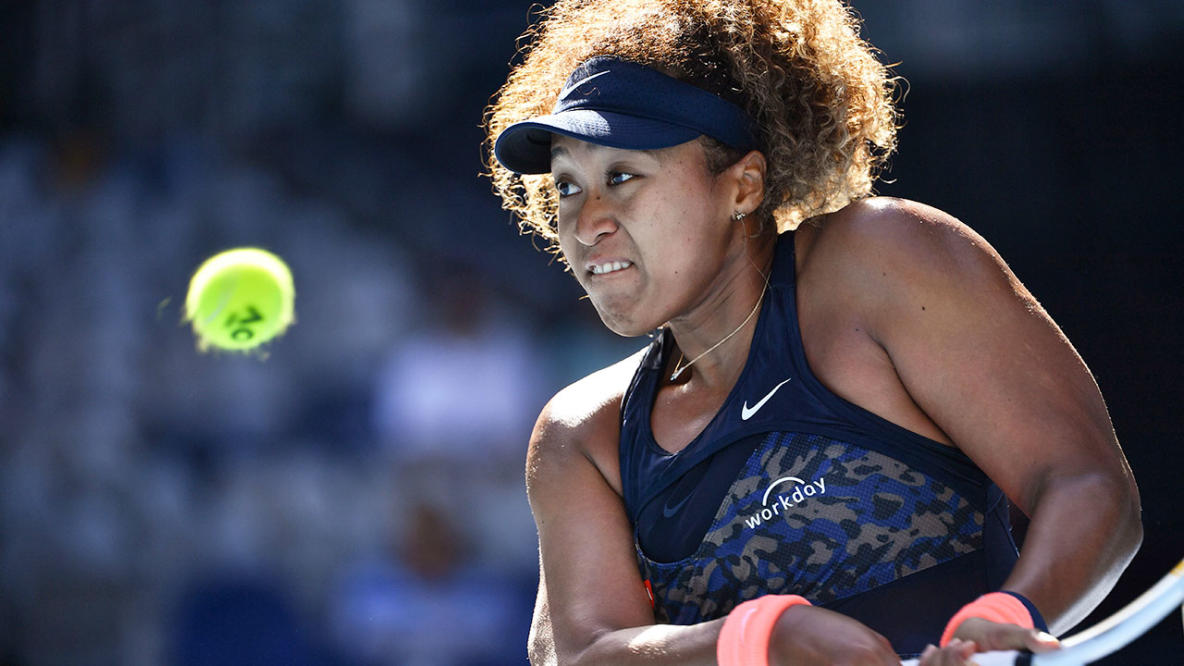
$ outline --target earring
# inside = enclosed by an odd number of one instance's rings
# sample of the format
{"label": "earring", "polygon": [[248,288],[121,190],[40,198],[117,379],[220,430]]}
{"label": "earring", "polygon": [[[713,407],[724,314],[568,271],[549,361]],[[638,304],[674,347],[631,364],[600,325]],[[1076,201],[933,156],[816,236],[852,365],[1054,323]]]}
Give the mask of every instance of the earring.
{"label": "earring", "polygon": [[733,220],[738,222],[743,220],[748,214],[740,211],[735,211],[731,216]]}

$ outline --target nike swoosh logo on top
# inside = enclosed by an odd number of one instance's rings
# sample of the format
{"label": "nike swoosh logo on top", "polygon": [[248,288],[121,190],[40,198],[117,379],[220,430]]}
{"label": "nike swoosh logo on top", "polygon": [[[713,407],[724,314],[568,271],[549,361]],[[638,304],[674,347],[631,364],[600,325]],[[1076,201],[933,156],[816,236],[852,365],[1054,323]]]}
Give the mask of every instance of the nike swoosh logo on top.
{"label": "nike swoosh logo on top", "polygon": [[566,87],[560,92],[559,99],[564,99],[572,92],[581,86],[594,79],[610,72],[610,70],[605,70],[589,76]]}
{"label": "nike swoosh logo on top", "polygon": [[746,421],[756,414],[773,395],[785,384],[789,382],[792,378],[788,378],[776,386],[751,408],[749,408],[746,400],[742,406],[741,419]]}
{"label": "nike swoosh logo on top", "polygon": [[662,512],[664,518],[670,518],[675,515],[690,498],[689,494],[672,508],[667,505],[669,504],[664,505]]}

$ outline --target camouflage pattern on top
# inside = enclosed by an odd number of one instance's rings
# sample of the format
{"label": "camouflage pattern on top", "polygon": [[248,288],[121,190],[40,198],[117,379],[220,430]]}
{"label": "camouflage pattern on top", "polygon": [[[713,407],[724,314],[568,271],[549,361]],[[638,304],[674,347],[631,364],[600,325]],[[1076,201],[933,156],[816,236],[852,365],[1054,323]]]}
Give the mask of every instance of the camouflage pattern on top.
{"label": "camouflage pattern on top", "polygon": [[757,447],[724,498],[702,543],[693,555],[677,562],[659,563],[648,559],[638,544],[637,551],[643,577],[652,583],[657,622],[686,625],[723,617],[741,602],[767,594],[800,594],[817,605],[849,597],[982,548],[985,497],[966,498],[946,484],[926,476],[897,459],[825,436],[774,432]]}

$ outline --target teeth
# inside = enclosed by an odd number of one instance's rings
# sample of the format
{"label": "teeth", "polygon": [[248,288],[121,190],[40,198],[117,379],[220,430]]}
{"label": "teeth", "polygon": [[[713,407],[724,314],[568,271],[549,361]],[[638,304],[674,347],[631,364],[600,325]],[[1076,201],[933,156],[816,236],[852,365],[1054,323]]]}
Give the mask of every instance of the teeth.
{"label": "teeth", "polygon": [[604,264],[596,265],[594,264],[590,266],[590,270],[593,274],[600,275],[622,270],[632,265],[632,263],[628,261],[616,261]]}

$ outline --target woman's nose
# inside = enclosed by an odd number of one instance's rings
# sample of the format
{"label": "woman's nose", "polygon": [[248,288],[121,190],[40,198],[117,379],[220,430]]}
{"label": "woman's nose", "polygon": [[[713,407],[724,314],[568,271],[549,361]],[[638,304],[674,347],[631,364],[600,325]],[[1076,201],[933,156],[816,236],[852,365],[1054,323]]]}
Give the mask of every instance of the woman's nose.
{"label": "woman's nose", "polygon": [[588,197],[580,209],[576,222],[575,237],[582,245],[592,246],[599,242],[601,238],[614,232],[618,226],[615,219],[611,205],[600,195],[596,194]]}

